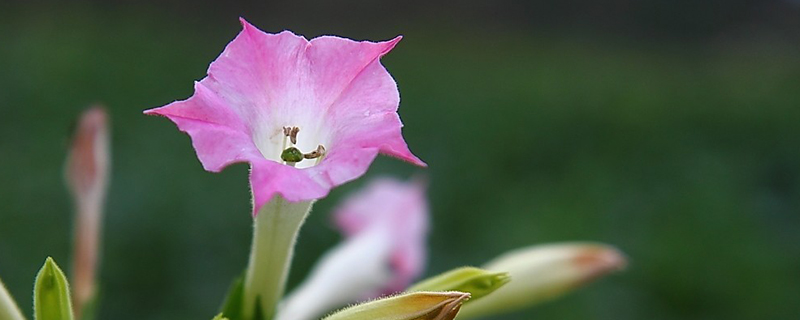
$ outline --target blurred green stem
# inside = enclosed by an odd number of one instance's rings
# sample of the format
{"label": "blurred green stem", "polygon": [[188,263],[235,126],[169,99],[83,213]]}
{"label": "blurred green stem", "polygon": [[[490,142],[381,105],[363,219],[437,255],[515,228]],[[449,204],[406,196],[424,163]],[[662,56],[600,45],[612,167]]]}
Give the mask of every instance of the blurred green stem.
{"label": "blurred green stem", "polygon": [[254,229],[253,240],[248,267],[246,271],[244,287],[243,315],[245,319],[254,319],[257,301],[266,320],[273,319],[277,304],[283,295],[290,265],[298,232],[310,210],[313,203],[312,201],[293,203],[277,196],[262,206],[254,220]]}

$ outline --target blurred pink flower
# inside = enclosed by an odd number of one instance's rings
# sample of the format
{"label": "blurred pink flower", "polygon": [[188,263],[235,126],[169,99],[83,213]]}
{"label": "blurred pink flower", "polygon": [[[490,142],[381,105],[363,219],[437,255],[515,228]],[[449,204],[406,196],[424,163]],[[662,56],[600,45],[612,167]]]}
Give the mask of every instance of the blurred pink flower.
{"label": "blurred pink flower", "polygon": [[382,291],[374,294],[391,293],[404,290],[418,276],[422,273],[425,267],[426,249],[426,236],[428,232],[428,222],[429,209],[425,194],[426,190],[424,183],[419,181],[403,182],[386,178],[372,181],[365,190],[350,197],[334,212],[335,223],[348,238],[377,229],[385,231],[391,236],[392,242],[390,261],[394,275],[392,281],[386,284]]}
{"label": "blurred pink flower", "polygon": [[425,196],[425,184],[418,181],[403,182],[392,179],[380,179],[372,182],[362,191],[348,198],[335,212],[335,221],[346,236],[345,240],[330,250],[322,257],[306,280],[287,296],[279,309],[276,320],[306,320],[317,319],[334,308],[358,301],[404,290],[424,270],[426,251],[425,243],[428,230],[428,205]]}
{"label": "blurred pink flower", "polygon": [[218,172],[231,163],[248,162],[251,167],[250,181],[254,199],[254,213],[277,193],[290,202],[307,201],[326,196],[330,189],[362,175],[379,152],[422,166],[426,165],[410,152],[401,134],[402,125],[398,115],[399,95],[396,84],[378,60],[397,44],[401,37],[385,42],[360,42],[333,36],[321,36],[310,41],[289,31],[273,34],[262,32],[241,18],[243,29],[208,69],[208,76],[195,84],[195,94],[188,99],[145,111],[145,113],[166,116],[191,137],[197,155],[206,171]]}

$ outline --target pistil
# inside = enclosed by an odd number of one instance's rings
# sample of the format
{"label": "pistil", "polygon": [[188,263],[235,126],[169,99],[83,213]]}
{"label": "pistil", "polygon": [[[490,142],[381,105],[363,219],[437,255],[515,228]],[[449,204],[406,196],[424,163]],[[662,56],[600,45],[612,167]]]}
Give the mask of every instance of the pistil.
{"label": "pistil", "polygon": [[[299,132],[299,127],[283,127],[283,132],[285,137],[282,148],[281,159],[287,165],[294,167],[296,164],[304,159],[317,159],[315,164],[319,164],[325,154],[326,150],[322,144],[318,145],[317,149],[308,153],[304,153],[294,146],[297,144],[297,136]],[[290,145],[287,149],[287,139]]]}

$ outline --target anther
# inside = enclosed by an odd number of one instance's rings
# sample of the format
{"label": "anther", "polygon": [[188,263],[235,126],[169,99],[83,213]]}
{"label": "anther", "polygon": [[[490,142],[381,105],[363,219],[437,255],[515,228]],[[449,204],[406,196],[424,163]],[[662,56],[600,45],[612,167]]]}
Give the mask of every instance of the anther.
{"label": "anther", "polygon": [[292,143],[293,144],[297,144],[297,135],[299,132],[299,127],[293,127],[290,133],[290,140]]}
{"label": "anther", "polygon": [[283,127],[283,132],[285,136],[289,137],[292,144],[297,144],[297,136],[299,132],[299,127]]}
{"label": "anther", "polygon": [[320,145],[318,145],[317,149],[309,153],[302,155],[306,159],[312,159],[319,158],[325,155],[325,150],[324,146]]}

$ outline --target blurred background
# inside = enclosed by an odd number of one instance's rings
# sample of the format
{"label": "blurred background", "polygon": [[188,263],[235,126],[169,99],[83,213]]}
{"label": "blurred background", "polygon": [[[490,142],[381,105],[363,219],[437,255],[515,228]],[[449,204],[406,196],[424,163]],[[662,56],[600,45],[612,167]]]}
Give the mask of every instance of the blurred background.
{"label": "blurred background", "polygon": [[167,119],[143,116],[140,111],[191,96],[193,84],[240,29],[239,15],[265,31],[292,30],[309,38],[328,33],[358,39],[385,40],[402,33],[404,40],[382,61],[398,82],[402,98],[400,110],[407,143],[431,167],[423,170],[389,158],[378,159],[365,178],[335,189],[329,197],[318,202],[300,237],[289,286],[297,285],[320,255],[341,237],[331,226],[329,213],[341,198],[375,176],[428,177],[433,221],[428,275],[466,264],[478,265],[507,250],[532,244],[576,240],[600,241],[618,246],[631,260],[629,268],[559,300],[495,319],[796,319],[800,313],[800,9],[799,1],[581,0],[553,1],[297,1],[198,2],[169,1],[24,2],[2,1],[0,9],[0,275],[24,311],[30,315],[32,281],[48,254],[67,269],[71,258],[71,202],[62,177],[71,125],[82,110],[94,102],[106,105],[112,117],[113,162],[104,234],[99,319],[211,319],[232,279],[245,268],[251,235],[247,166],[239,163],[218,174],[204,172],[187,138]]}

